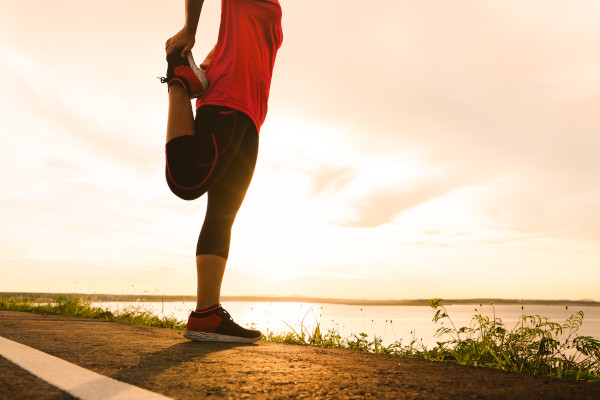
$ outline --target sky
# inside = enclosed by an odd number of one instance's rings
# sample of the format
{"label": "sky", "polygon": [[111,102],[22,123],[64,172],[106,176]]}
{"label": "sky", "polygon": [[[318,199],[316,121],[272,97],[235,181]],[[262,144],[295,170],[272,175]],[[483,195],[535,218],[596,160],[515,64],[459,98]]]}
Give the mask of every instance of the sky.
{"label": "sky", "polygon": [[[384,0],[369,3],[354,1],[282,0],[284,41],[276,62],[267,119],[261,130],[259,157],[254,178],[234,227],[230,255],[222,295],[290,295],[360,299],[488,298],[600,300],[600,156],[600,47],[599,2],[580,0]],[[0,291],[33,291],[132,294],[195,294],[195,247],[205,210],[205,198],[187,203],[171,194],[164,179],[164,146],[168,92],[156,77],[165,75],[164,42],[184,25],[184,1],[56,1],[12,2],[0,0],[0,229]],[[200,60],[217,40],[221,2],[206,0],[193,53]]]}

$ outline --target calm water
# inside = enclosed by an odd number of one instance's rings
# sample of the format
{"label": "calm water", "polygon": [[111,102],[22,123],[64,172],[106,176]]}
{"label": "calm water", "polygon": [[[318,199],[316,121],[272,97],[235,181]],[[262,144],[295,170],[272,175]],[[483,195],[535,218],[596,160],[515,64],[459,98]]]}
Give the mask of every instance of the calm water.
{"label": "calm water", "polygon": [[[438,339],[434,335],[440,323],[436,326],[432,321],[433,309],[427,306],[360,306],[282,302],[227,302],[222,305],[227,309],[237,323],[243,326],[254,324],[256,328],[264,332],[268,331],[281,332],[294,330],[299,333],[303,327],[310,331],[320,322],[321,330],[336,329],[343,337],[362,332],[382,338],[385,345],[398,341],[408,344],[413,336],[422,340],[426,346],[432,347]],[[131,307],[139,307],[158,316],[170,316],[186,322],[189,314],[196,304],[191,302],[130,302],[101,302],[94,305],[113,310],[121,310]],[[568,311],[569,315],[580,310],[585,313],[584,323],[578,334],[600,338],[600,307],[583,306],[579,307],[571,306]],[[490,306],[481,307],[473,305],[451,305],[446,308],[456,327],[469,326],[477,307],[485,315],[492,317],[492,310]],[[566,311],[564,306],[551,306],[527,305],[523,309],[526,315],[538,315],[546,317],[551,321],[561,323],[565,321]],[[496,317],[501,318],[507,328],[512,329],[518,322],[522,312],[520,305],[496,305],[494,309]]]}

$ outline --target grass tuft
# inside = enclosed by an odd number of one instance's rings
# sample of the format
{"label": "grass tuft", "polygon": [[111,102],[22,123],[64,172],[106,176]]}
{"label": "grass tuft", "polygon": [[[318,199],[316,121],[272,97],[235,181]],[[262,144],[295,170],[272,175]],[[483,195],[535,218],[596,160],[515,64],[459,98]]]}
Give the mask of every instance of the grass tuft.
{"label": "grass tuft", "polygon": [[430,305],[435,311],[433,321],[437,323],[443,320],[449,321],[453,328],[440,327],[435,336],[446,339],[430,350],[425,349],[419,353],[419,357],[435,361],[446,361],[466,365],[490,367],[506,371],[521,372],[531,374],[571,378],[579,380],[600,381],[600,341],[590,336],[579,336],[578,332],[583,323],[584,313],[580,311],[566,317],[564,324],[551,322],[545,317],[522,314],[516,325],[512,329],[508,330],[500,318],[496,318],[492,304],[492,316],[485,315],[480,308],[472,318],[470,326],[457,329],[442,303],[442,299],[430,300]]}
{"label": "grass tuft", "polygon": [[185,329],[186,324],[170,316],[160,318],[143,309],[142,307],[129,307],[123,310],[116,312],[108,311],[98,307],[93,307],[90,301],[82,298],[66,295],[57,295],[53,301],[37,301],[27,298],[0,298],[0,310],[13,311],[30,312],[34,313],[80,317],[116,322],[130,323],[140,325],[176,329],[181,330]]}

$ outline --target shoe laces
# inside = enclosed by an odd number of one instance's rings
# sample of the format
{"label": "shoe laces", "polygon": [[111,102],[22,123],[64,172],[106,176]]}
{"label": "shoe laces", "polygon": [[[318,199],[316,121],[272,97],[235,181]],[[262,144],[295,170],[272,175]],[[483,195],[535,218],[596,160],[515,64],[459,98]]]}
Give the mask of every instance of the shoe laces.
{"label": "shoe laces", "polygon": [[233,322],[233,319],[227,311],[221,306],[220,312],[221,316]]}
{"label": "shoe laces", "polygon": [[223,317],[221,318],[229,320],[232,324],[241,328],[241,326],[235,322],[229,313],[221,306],[220,312],[219,314]]}

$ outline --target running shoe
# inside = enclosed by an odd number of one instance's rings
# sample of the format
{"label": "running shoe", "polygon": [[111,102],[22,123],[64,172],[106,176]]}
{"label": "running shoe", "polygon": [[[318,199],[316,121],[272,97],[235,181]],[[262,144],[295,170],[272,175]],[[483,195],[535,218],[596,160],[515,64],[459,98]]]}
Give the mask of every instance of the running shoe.
{"label": "running shoe", "polygon": [[204,72],[198,66],[195,62],[191,52],[188,53],[187,58],[182,57],[180,51],[178,50],[173,52],[171,56],[167,58],[168,63],[167,76],[161,79],[161,83],[167,83],[169,87],[176,84],[184,87],[191,99],[202,96],[208,88],[209,84]]}
{"label": "running shoe", "polygon": [[234,322],[228,312],[219,305],[216,305],[205,310],[192,312],[188,320],[186,331],[183,337],[196,341],[212,341],[242,343],[250,343],[259,340],[261,336],[261,332],[256,330],[250,330],[243,328]]}

